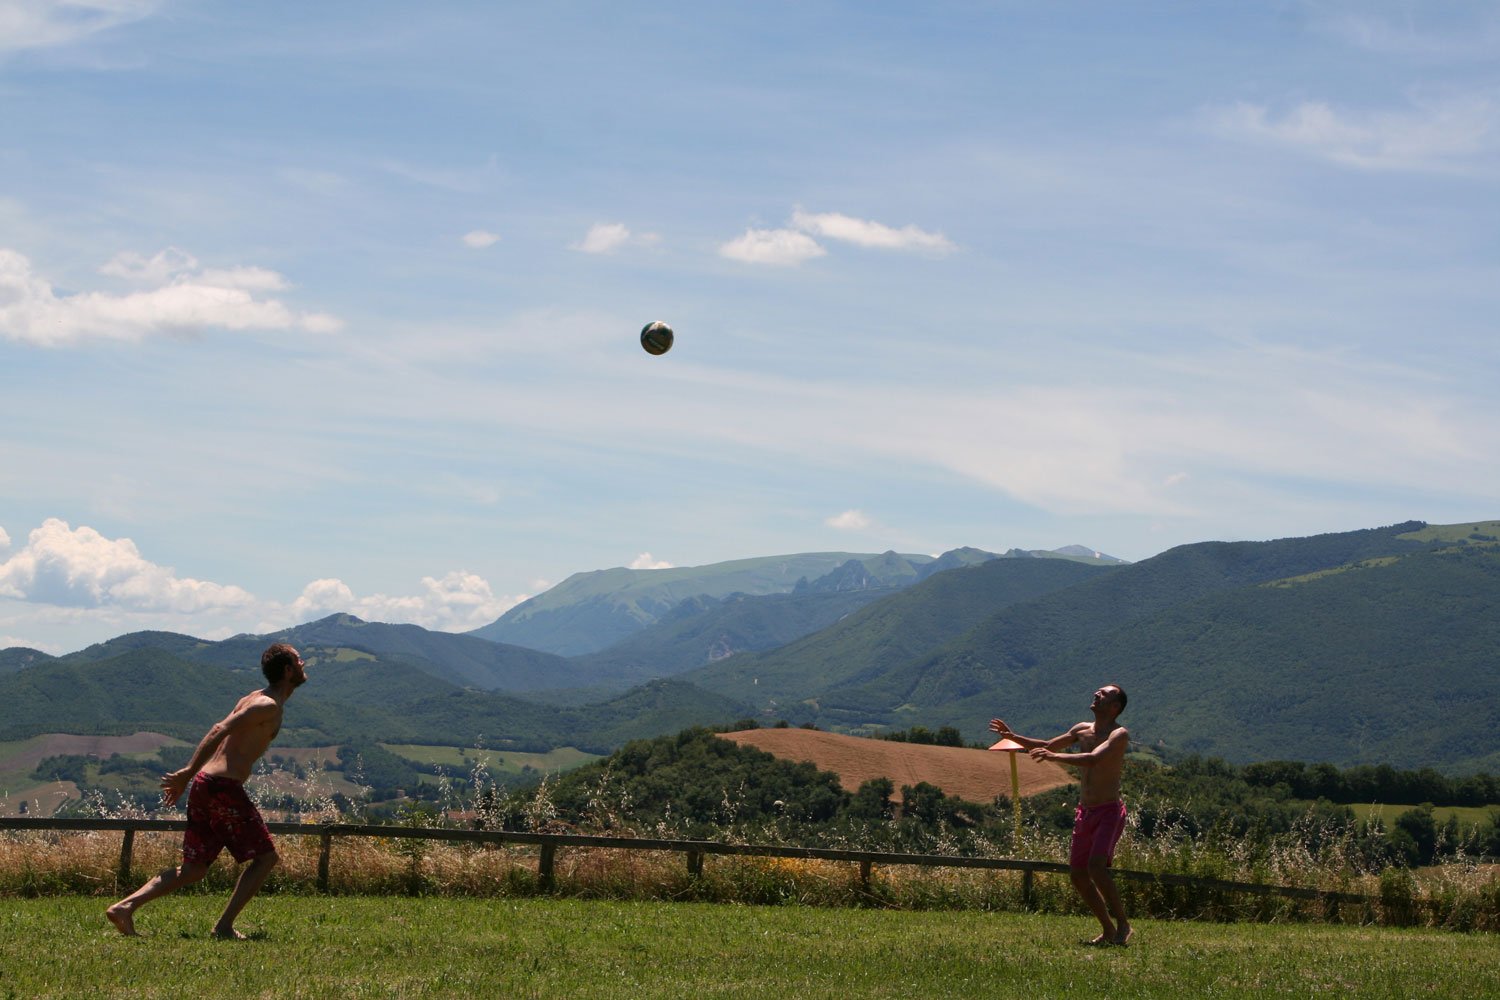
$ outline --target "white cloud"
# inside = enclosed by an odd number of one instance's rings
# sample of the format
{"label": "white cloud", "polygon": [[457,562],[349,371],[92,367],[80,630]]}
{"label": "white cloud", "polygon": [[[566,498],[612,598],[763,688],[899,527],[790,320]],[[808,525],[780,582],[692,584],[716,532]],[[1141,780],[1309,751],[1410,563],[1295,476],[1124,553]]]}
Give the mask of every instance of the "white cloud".
{"label": "white cloud", "polygon": [[650,552],[641,552],[628,568],[639,570],[643,569],[647,570],[666,569],[673,568],[673,564],[667,561],[654,559]]}
{"label": "white cloud", "polygon": [[830,527],[844,531],[864,531],[869,529],[876,523],[860,509],[851,509],[826,519],[825,524]]}
{"label": "white cloud", "polygon": [[748,229],[744,234],[720,246],[718,253],[725,258],[750,263],[780,266],[795,266],[805,260],[826,255],[826,250],[807,234],[791,229]]}
{"label": "white cloud", "polygon": [[74,529],[60,519],[51,518],[30,533],[26,546],[0,565],[0,596],[27,602],[90,608],[110,606],[137,611],[189,613],[247,607],[255,600],[242,588],[177,577],[174,570],[146,561],[129,538],[109,540],[87,525]]}
{"label": "white cloud", "polygon": [[464,631],[488,624],[525,599],[527,595],[497,596],[483,577],[465,571],[453,571],[440,578],[423,577],[421,593],[413,596],[388,596],[381,593],[358,598],[349,586],[337,579],[321,579],[307,585],[298,599],[285,609],[298,623],[336,613],[348,613],[369,621],[416,624],[425,628],[452,631]]}
{"label": "white cloud", "polygon": [[10,548],[11,541],[3,527],[0,527],[0,553]]}
{"label": "white cloud", "polygon": [[593,224],[581,242],[571,245],[570,249],[593,254],[601,254],[612,253],[630,241],[631,235],[629,229],[622,223],[601,223]]}
{"label": "white cloud", "polygon": [[196,259],[174,247],[168,247],[149,258],[135,252],[124,252],[117,255],[99,269],[102,274],[155,284],[164,284],[178,274],[196,269],[199,263]]}
{"label": "white cloud", "polygon": [[799,209],[794,212],[792,223],[797,228],[816,235],[852,243],[867,248],[919,251],[942,255],[956,250],[955,245],[941,233],[926,232],[912,224],[896,229],[874,221],[860,219],[837,213],[810,214]]}
{"label": "white cloud", "polygon": [[467,246],[474,249],[483,249],[491,246],[502,239],[499,235],[483,230],[474,230],[462,236],[462,242]]}
{"label": "white cloud", "polygon": [[106,274],[156,286],[145,290],[119,295],[101,291],[58,295],[47,280],[35,272],[28,258],[13,250],[0,249],[0,337],[44,347],[58,347],[93,338],[135,341],[154,335],[195,333],[209,328],[293,330],[328,334],[342,328],[340,319],[325,313],[296,312],[277,299],[264,295],[290,287],[282,275],[259,267],[199,270],[197,260],[170,247],[149,259],[137,254],[120,254],[101,268]]}
{"label": "white cloud", "polygon": [[1208,124],[1213,131],[1229,138],[1291,148],[1319,158],[1364,169],[1445,171],[1459,168],[1463,161],[1494,146],[1500,129],[1500,109],[1492,98],[1478,94],[1435,101],[1414,102],[1410,109],[1366,111],[1337,110],[1324,102],[1304,102],[1277,118],[1264,106],[1244,102],[1208,111]]}
{"label": "white cloud", "polygon": [[129,538],[111,539],[84,525],[75,529],[60,519],[48,519],[11,558],[0,562],[0,628],[12,639],[3,645],[24,645],[47,650],[74,649],[110,636],[146,629],[179,631],[214,640],[243,632],[269,632],[343,611],[371,621],[414,624],[434,630],[467,631],[490,623],[530,595],[496,595],[484,577],[462,570],[422,578],[415,595],[358,594],[340,579],[320,579],[308,584],[294,602],[261,601],[240,587],[191,579],[147,560]]}
{"label": "white cloud", "polygon": [[1479,4],[1466,10],[1459,6],[1432,4],[1412,6],[1405,5],[1397,18],[1385,18],[1381,12],[1356,5],[1355,9],[1329,10],[1322,15],[1321,24],[1335,36],[1360,48],[1373,52],[1441,61],[1449,67],[1462,60],[1479,59],[1492,60],[1500,50],[1500,22],[1493,5]]}
{"label": "white cloud", "polygon": [[159,0],[0,0],[0,51],[65,45],[102,31],[151,16],[162,4]]}

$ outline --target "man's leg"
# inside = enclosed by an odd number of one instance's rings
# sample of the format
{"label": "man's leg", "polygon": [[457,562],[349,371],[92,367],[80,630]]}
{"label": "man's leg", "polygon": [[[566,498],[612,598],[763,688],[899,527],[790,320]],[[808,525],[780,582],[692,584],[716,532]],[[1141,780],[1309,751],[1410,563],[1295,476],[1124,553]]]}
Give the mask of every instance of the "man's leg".
{"label": "man's leg", "polygon": [[242,934],[234,930],[233,924],[239,913],[260,888],[280,858],[274,850],[251,860],[243,871],[221,916],[212,931],[213,936],[225,938],[244,938]]}
{"label": "man's leg", "polygon": [[109,907],[106,911],[106,916],[123,935],[137,935],[133,923],[134,911],[149,901],[201,880],[206,875],[209,866],[199,862],[184,861],[180,866],[162,871],[134,893]]}
{"label": "man's leg", "polygon": [[1100,922],[1102,931],[1099,937],[1088,943],[1105,944],[1115,940],[1116,929],[1111,919],[1110,911],[1099,889],[1091,878],[1090,867],[1071,866],[1070,875],[1073,886],[1090,910]]}
{"label": "man's leg", "polygon": [[1109,859],[1102,856],[1093,856],[1090,861],[1087,873],[1114,924],[1113,934],[1106,926],[1105,934],[1114,944],[1125,945],[1133,933],[1126,916],[1125,909],[1115,881],[1109,868]]}

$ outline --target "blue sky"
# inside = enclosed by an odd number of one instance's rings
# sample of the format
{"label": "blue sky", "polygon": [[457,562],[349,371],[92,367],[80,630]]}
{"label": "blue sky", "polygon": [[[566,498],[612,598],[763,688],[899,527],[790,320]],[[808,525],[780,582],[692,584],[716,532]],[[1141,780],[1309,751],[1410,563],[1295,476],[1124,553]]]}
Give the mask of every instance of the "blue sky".
{"label": "blue sky", "polygon": [[[1499,517],[1500,8],[1492,3],[879,3],[551,5],[0,0],[0,643],[64,652],[125,631],[159,627],[217,639],[339,612],[455,630],[475,627],[574,572],[621,565],[689,565],[786,552],[1090,547],[1133,560],[1191,541],[1285,537],[1418,519],[1443,523]],[[675,349],[651,358],[636,340],[651,319],[674,325]]]}

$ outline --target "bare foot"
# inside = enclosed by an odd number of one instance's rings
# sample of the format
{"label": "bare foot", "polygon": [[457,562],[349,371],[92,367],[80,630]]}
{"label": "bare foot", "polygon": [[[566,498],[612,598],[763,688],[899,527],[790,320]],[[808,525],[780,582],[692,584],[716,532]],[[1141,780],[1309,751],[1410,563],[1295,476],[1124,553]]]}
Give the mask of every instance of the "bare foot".
{"label": "bare foot", "polygon": [[1110,943],[1117,946],[1123,947],[1127,946],[1133,934],[1133,928],[1127,926],[1122,932],[1118,933],[1112,938]]}
{"label": "bare foot", "polygon": [[1099,936],[1093,939],[1081,940],[1079,944],[1090,947],[1101,947],[1108,946],[1114,943],[1113,939],[1105,936],[1104,934],[1100,934]]}
{"label": "bare foot", "polygon": [[215,927],[211,934],[212,937],[223,940],[247,940],[246,935],[231,927],[227,929],[222,929]]}
{"label": "bare foot", "polygon": [[133,911],[121,903],[117,903],[106,909],[106,917],[122,935],[131,936],[139,936],[133,925]]}

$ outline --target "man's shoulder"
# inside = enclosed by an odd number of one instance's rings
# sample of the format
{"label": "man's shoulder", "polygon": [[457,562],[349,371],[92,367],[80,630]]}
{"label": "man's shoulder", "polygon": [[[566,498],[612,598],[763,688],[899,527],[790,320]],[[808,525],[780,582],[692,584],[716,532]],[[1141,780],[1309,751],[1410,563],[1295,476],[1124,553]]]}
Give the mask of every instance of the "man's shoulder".
{"label": "man's shoulder", "polygon": [[250,693],[242,697],[237,704],[235,711],[239,713],[261,715],[281,711],[281,703],[261,689]]}

